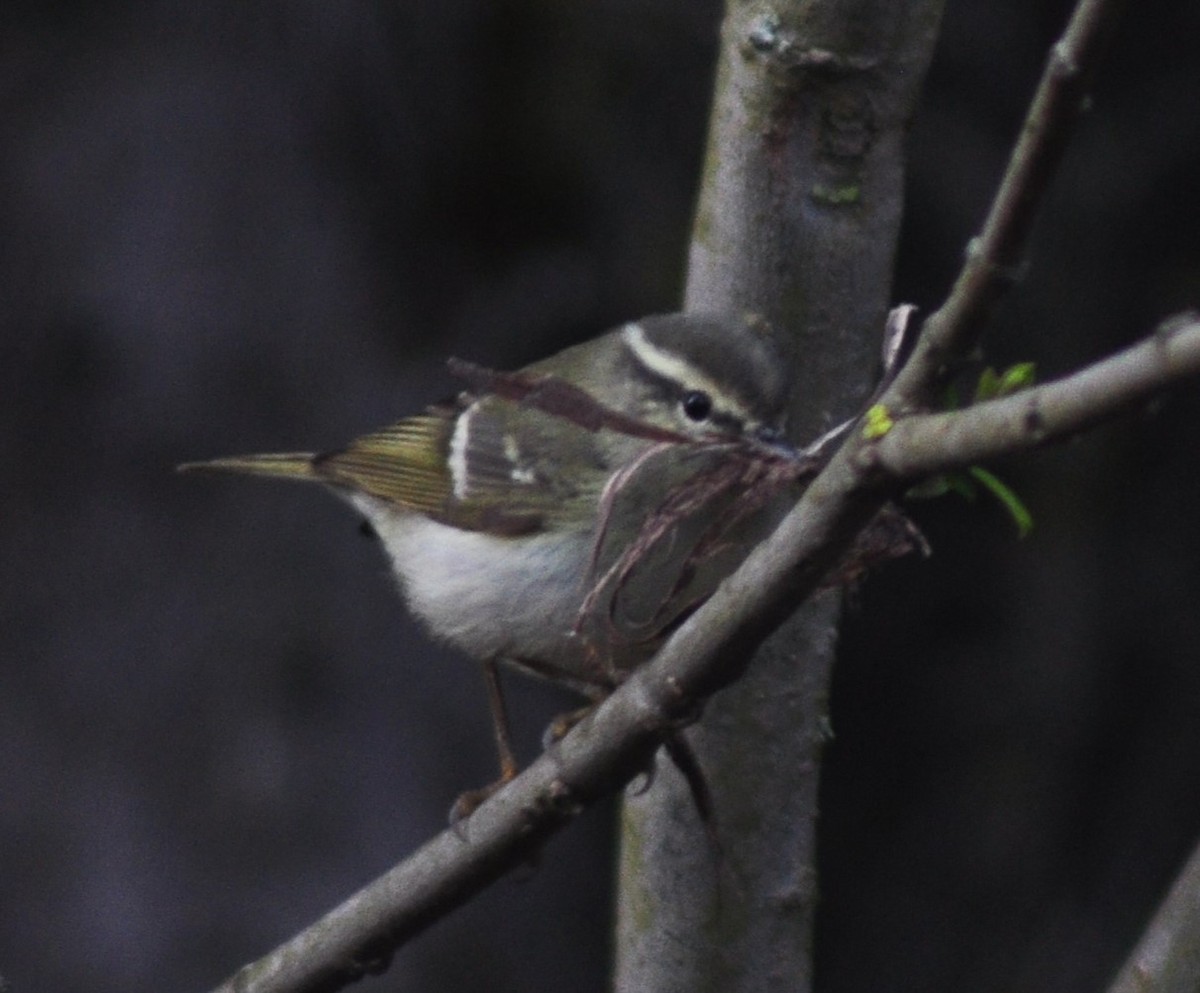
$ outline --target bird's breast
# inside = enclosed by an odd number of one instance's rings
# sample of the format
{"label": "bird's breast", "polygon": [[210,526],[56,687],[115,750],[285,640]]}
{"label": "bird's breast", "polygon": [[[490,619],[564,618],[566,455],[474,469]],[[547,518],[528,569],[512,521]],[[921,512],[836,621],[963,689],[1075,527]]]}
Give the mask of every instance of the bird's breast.
{"label": "bird's breast", "polygon": [[367,515],[385,547],[411,611],[437,636],[477,659],[503,658],[540,664],[579,678],[578,640],[572,633],[586,590],[592,539],[590,531],[559,532],[507,537],[460,529],[359,496],[352,501]]}

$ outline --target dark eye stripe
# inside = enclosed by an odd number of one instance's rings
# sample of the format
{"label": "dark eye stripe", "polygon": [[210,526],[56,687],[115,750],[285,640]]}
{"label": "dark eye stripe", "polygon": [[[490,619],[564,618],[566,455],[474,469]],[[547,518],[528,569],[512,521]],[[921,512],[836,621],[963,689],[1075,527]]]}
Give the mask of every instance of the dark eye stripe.
{"label": "dark eye stripe", "polygon": [[719,411],[710,415],[709,422],[726,433],[732,435],[741,435],[744,431],[744,422],[738,416],[720,411]]}
{"label": "dark eye stripe", "polygon": [[[637,361],[634,355],[633,373],[649,385],[664,406],[677,404],[680,411],[690,420],[697,424],[705,424],[733,437],[744,433],[745,419],[741,410],[731,411],[717,407],[711,394],[704,390],[689,387],[671,378],[661,375]],[[688,399],[702,397],[708,401],[708,412],[698,418],[687,410]]]}

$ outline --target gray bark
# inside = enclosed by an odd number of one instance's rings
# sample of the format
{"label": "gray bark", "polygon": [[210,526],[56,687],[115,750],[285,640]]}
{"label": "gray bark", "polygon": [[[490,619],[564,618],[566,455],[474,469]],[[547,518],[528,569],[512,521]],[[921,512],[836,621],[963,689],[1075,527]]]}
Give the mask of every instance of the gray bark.
{"label": "gray bark", "polygon": [[[902,208],[903,142],[934,42],[942,5],[936,0],[753,4],[728,2],[704,179],[693,232],[685,307],[695,311],[756,311],[793,335],[796,345],[793,439],[809,439],[854,410],[869,390],[889,297],[895,243]],[[838,598],[825,594],[811,601],[761,650],[746,678],[714,698],[701,722],[687,733],[712,791],[723,858],[716,860],[681,778],[660,755],[653,788],[627,798],[623,817],[615,978],[616,989],[630,992],[808,990],[811,976],[811,936],[816,900],[815,837],[819,759],[828,724],[826,703],[839,609]]]}
{"label": "gray bark", "polygon": [[1108,993],[1193,993],[1200,985],[1200,846],[1192,854],[1116,979],[1109,988]]}

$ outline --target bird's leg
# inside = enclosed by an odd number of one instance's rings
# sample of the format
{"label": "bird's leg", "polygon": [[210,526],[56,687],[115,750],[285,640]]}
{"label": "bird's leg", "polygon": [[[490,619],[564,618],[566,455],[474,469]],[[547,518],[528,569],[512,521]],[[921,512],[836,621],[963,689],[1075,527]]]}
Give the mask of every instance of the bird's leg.
{"label": "bird's leg", "polygon": [[597,687],[580,686],[574,687],[589,698],[589,702],[585,705],[556,716],[545,729],[542,736],[542,749],[548,749],[559,741],[580,722],[594,711],[610,694],[610,690]]}
{"label": "bird's leg", "polygon": [[483,669],[500,769],[499,778],[487,786],[462,793],[451,808],[450,821],[455,824],[467,817],[493,794],[515,778],[518,772],[518,765],[512,747],[507,711],[496,660],[494,658],[483,661]]}
{"label": "bird's leg", "polygon": [[513,750],[506,705],[500,680],[500,674],[495,659],[489,659],[483,663],[484,674],[493,726],[493,732],[499,760],[500,776],[497,786],[505,784],[515,778],[519,769]]}

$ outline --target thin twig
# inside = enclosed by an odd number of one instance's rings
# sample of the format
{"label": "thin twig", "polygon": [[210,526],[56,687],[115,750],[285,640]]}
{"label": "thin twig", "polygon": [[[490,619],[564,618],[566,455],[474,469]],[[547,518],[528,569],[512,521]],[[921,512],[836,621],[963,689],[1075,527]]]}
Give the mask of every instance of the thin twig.
{"label": "thin twig", "polygon": [[997,300],[1014,284],[1022,266],[1033,222],[1077,122],[1086,105],[1088,91],[1106,45],[1125,5],[1125,0],[1079,0],[1062,38],[1053,46],[1034,97],[981,233],[969,244],[965,263],[946,302],[926,320],[913,356],[898,377],[892,396],[898,409],[924,408],[944,377],[979,338]]}
{"label": "thin twig", "polygon": [[1083,430],[1152,395],[1160,386],[1200,372],[1200,316],[1186,313],[1164,322],[1152,336],[1121,352],[1065,378],[958,411],[933,415],[914,415],[897,420],[894,427],[865,452],[879,468],[894,478],[920,478],[957,466],[991,460],[997,456],[1062,439]]}

